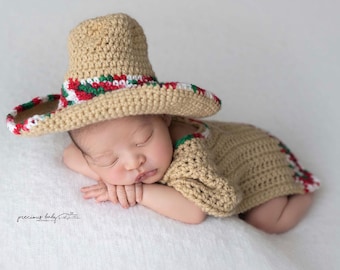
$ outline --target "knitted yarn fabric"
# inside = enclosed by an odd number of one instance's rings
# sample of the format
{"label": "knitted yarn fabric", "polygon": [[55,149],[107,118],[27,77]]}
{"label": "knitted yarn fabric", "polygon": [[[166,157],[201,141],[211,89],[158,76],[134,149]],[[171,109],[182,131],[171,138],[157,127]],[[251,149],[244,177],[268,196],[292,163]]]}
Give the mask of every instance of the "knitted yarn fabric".
{"label": "knitted yarn fabric", "polygon": [[210,126],[207,130],[203,124],[199,125],[194,121],[195,126],[199,128],[198,132],[180,140],[174,153],[173,162],[163,178],[162,183],[173,187],[190,200],[196,203],[202,210],[210,215],[221,217],[229,216],[242,213],[271,199],[281,196],[311,192],[319,187],[319,181],[310,173],[302,168],[293,154],[276,138],[264,131],[254,126],[236,123],[206,122]]}
{"label": "knitted yarn fabric", "polygon": [[200,118],[212,115],[219,111],[221,103],[217,96],[210,92],[192,84],[176,82],[158,82],[148,57],[147,42],[142,28],[136,20],[125,14],[120,13],[90,19],[81,23],[70,32],[68,41],[69,57],[69,67],[65,75],[65,80],[62,85],[60,94],[51,94],[44,97],[37,97],[26,103],[16,106],[12,112],[7,115],[7,125],[10,131],[16,135],[33,136],[76,129],[101,121],[127,116],[151,114],[166,114]]}
{"label": "knitted yarn fabric", "polygon": [[69,78],[92,78],[101,75],[128,74],[156,77],[148,58],[147,43],[143,30],[136,20],[124,14],[113,14],[111,15],[99,17],[81,22],[77,27],[70,31],[68,42],[69,56],[69,68],[65,76],[65,81]]}

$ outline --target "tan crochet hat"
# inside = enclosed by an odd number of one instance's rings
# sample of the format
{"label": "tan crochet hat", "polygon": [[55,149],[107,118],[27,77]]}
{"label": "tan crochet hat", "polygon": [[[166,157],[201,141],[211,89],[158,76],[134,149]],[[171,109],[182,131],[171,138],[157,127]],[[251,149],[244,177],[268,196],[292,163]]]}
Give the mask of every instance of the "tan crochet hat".
{"label": "tan crochet hat", "polygon": [[11,132],[18,135],[36,136],[54,132],[68,131],[101,121],[127,116],[147,114],[166,114],[200,118],[215,114],[220,108],[221,102],[214,94],[191,84],[173,82],[167,83],[158,82],[148,58],[146,38],[140,25],[132,18],[125,14],[113,14],[88,20],[81,23],[70,32],[69,39],[69,68],[65,76],[65,81],[62,86],[61,93],[35,98],[29,102],[18,106],[7,117],[7,125]]}

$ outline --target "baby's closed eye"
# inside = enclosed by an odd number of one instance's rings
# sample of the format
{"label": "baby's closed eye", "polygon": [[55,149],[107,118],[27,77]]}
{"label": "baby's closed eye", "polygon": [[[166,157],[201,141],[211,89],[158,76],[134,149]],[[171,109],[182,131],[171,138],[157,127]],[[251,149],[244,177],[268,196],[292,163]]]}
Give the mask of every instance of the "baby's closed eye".
{"label": "baby's closed eye", "polygon": [[115,156],[111,154],[112,155],[105,155],[98,157],[93,158],[88,156],[87,158],[88,162],[92,164],[93,165],[100,167],[111,167],[115,165],[118,161],[118,157]]}
{"label": "baby's closed eye", "polygon": [[139,142],[137,143],[136,144],[137,147],[141,147],[145,145],[151,140],[153,133],[153,131],[145,133],[141,135],[140,135],[137,141]]}

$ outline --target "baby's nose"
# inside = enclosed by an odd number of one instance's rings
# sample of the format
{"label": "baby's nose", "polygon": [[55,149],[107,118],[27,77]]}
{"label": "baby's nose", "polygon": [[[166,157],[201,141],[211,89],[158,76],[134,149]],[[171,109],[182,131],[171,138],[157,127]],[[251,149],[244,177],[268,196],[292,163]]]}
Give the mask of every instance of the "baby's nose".
{"label": "baby's nose", "polygon": [[128,170],[132,170],[137,169],[145,163],[146,159],[145,155],[139,153],[137,154],[133,154],[129,155],[129,156],[126,161],[126,169]]}

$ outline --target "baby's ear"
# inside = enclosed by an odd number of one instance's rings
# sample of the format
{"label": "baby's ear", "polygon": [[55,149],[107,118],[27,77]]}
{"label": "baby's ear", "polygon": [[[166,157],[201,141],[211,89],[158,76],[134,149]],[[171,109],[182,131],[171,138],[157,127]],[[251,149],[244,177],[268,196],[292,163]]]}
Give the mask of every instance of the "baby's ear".
{"label": "baby's ear", "polygon": [[163,117],[162,118],[165,122],[168,127],[170,126],[172,120],[172,116],[170,115],[165,114],[161,116]]}

